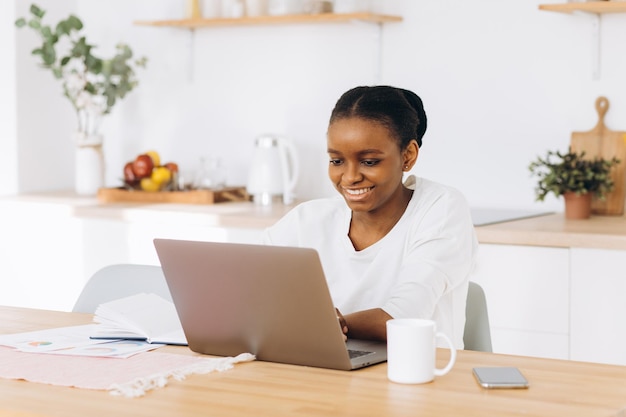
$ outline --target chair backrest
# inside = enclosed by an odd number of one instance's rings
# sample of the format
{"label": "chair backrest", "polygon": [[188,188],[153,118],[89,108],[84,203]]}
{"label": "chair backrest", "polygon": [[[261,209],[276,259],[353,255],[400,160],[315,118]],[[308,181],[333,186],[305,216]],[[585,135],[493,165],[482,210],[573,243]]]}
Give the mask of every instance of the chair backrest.
{"label": "chair backrest", "polygon": [[115,264],[104,267],[96,272],[85,285],[74,306],[72,312],[94,313],[99,304],[143,292],[156,294],[171,301],[171,295],[160,266],[129,264]]}
{"label": "chair backrest", "polygon": [[466,305],[466,321],[464,331],[464,349],[471,350],[488,352],[492,352],[492,346],[487,306],[485,294],[481,286],[471,281],[469,283],[467,300]]}

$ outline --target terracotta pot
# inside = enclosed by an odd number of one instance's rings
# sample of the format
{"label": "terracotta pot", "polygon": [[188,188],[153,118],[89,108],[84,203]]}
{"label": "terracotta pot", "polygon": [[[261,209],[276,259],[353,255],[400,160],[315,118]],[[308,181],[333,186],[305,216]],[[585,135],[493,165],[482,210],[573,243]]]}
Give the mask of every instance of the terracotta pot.
{"label": "terracotta pot", "polygon": [[564,193],[565,205],[565,219],[587,219],[590,217],[591,213],[592,193],[581,194],[579,195],[574,192]]}

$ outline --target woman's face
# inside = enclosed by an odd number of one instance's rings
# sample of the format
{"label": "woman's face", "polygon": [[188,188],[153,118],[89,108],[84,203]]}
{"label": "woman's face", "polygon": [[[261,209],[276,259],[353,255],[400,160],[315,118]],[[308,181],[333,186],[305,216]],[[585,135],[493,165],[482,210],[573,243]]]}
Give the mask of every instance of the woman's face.
{"label": "woman's face", "polygon": [[373,212],[390,204],[401,204],[402,183],[403,173],[406,165],[412,166],[417,156],[417,148],[415,144],[415,156],[411,159],[406,150],[401,151],[397,142],[385,126],[377,122],[359,118],[338,119],[329,126],[327,140],[330,161],[329,168],[329,177],[350,208],[354,211]]}

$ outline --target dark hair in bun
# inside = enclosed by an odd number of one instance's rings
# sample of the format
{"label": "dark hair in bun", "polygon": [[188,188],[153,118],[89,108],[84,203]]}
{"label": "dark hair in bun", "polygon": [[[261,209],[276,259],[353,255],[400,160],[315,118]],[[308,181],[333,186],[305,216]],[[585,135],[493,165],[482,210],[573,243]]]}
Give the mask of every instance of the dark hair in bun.
{"label": "dark hair in bun", "polygon": [[405,148],[411,140],[415,139],[420,147],[422,146],[422,139],[427,127],[427,120],[422,101],[419,96],[408,90],[387,86],[360,86],[345,92],[338,100],[331,114],[329,125],[340,119],[356,117],[379,122],[388,128],[397,139],[401,149]]}

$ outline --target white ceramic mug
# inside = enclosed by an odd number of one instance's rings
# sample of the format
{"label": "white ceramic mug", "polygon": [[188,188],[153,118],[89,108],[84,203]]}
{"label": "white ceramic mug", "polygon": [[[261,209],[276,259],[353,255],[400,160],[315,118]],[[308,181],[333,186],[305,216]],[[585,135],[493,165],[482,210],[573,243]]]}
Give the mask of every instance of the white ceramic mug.
{"label": "white ceramic mug", "polygon": [[[450,338],[444,334],[436,331],[435,321],[423,319],[392,319],[386,322],[387,331],[388,377],[392,382],[411,384],[427,383],[433,380],[435,376],[442,376],[450,371],[456,360],[456,350]],[[441,369],[435,367],[437,339],[444,339],[450,350],[450,358],[447,365]]]}

